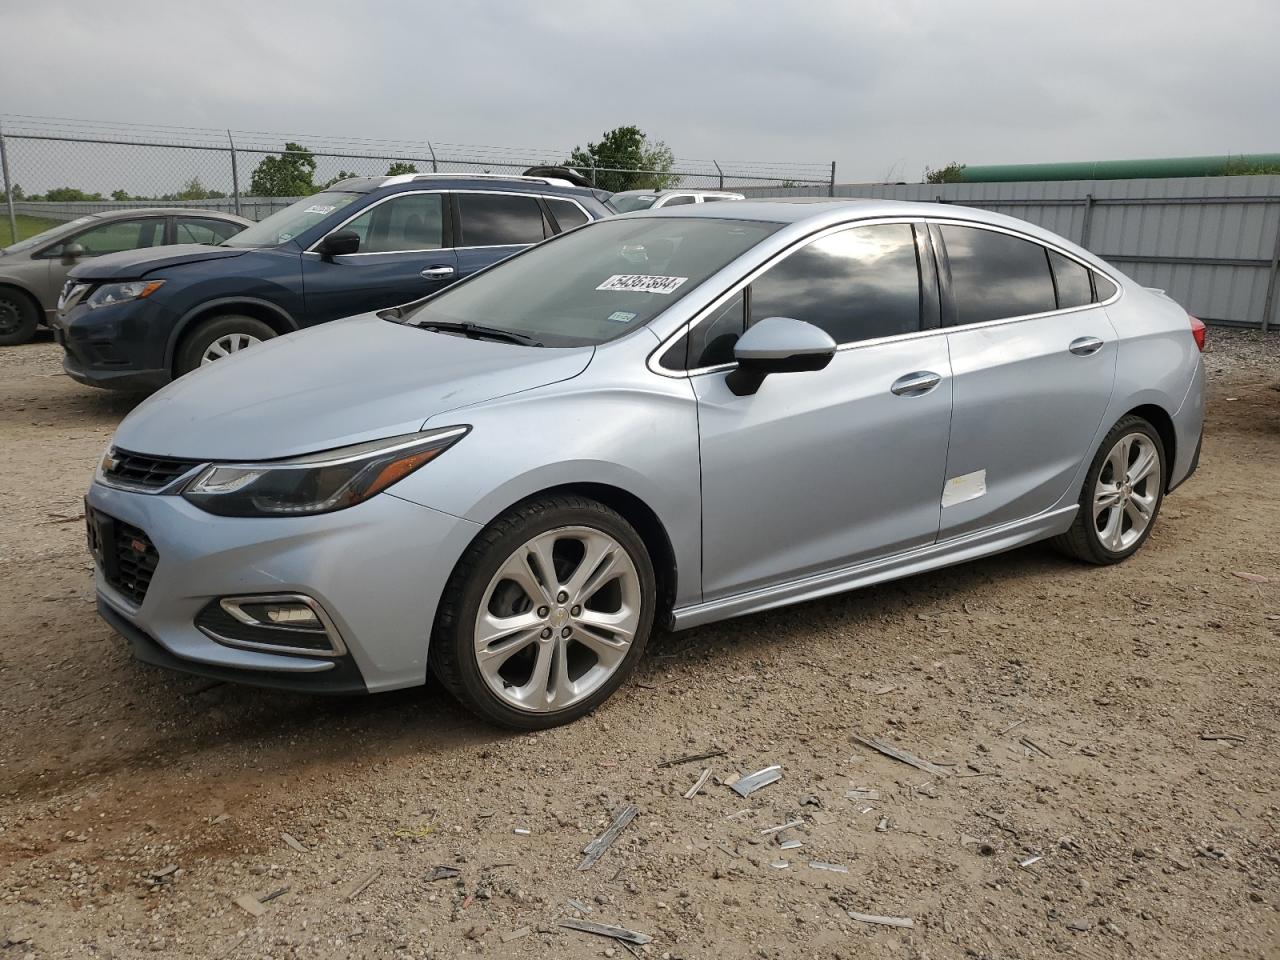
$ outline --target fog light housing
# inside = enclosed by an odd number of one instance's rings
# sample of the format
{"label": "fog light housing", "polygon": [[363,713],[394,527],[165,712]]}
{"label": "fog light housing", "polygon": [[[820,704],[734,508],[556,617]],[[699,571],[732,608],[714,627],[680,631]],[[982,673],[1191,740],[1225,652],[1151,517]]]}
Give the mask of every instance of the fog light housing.
{"label": "fog light housing", "polygon": [[224,645],[267,652],[298,655],[343,656],[347,651],[336,626],[317,601],[302,594],[233,596],[211,600],[196,616],[195,625],[207,636]]}

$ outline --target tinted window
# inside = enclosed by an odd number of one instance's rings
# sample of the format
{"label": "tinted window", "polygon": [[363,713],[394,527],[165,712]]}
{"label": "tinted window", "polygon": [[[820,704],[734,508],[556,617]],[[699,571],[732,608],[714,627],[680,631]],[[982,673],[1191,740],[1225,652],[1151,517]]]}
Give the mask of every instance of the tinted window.
{"label": "tinted window", "polygon": [[745,328],[745,296],[740,292],[706,318],[690,332],[688,351],[688,369],[696,369],[734,361],[733,347]]}
{"label": "tinted window", "polygon": [[570,201],[548,198],[546,200],[559,226],[562,231],[587,223],[590,217],[576,204]]}
{"label": "tinted window", "polygon": [[1096,292],[1096,301],[1101,302],[1105,301],[1116,294],[1117,290],[1116,285],[1102,275],[1095,272],[1093,276]]}
{"label": "tinted window", "polygon": [[462,242],[463,246],[493,246],[537,243],[544,238],[543,219],[540,206],[535,198],[509,195],[459,193],[457,197],[461,220]]}
{"label": "tinted window", "polygon": [[661,205],[665,207],[679,205],[692,204],[696,202],[694,196],[684,195],[676,195],[668,198]]}
{"label": "tinted window", "polygon": [[702,202],[707,203],[722,201],[729,198],[718,196],[710,195],[706,195],[702,197]]}
{"label": "tinted window", "polygon": [[779,224],[691,218],[606,219],[549,240],[433,297],[405,318],[410,325],[428,325],[434,321],[468,321],[526,334],[549,346],[596,344],[612,340],[648,323],[712,275],[778,229]]}
{"label": "tinted window", "polygon": [[1058,308],[1062,309],[1087,305],[1092,301],[1092,290],[1090,285],[1089,270],[1081,264],[1052,250],[1048,252],[1056,286]]}
{"label": "tinted window", "polygon": [[943,225],[941,229],[950,266],[952,289],[957,311],[957,324],[967,324],[1056,310],[1054,289],[1045,248],[1035,243],[995,231],[966,227]]}
{"label": "tinted window", "polygon": [[94,256],[164,244],[165,220],[161,218],[111,221],[69,238],[63,243],[42,251],[44,256],[60,256],[65,243],[79,243],[84,249],[84,256]]}
{"label": "tinted window", "polygon": [[756,279],[750,286],[750,324],[772,316],[790,317],[811,323],[825,330],[838,344],[916,331],[921,328],[920,284],[912,226],[904,223],[850,228],[810,243]]}
{"label": "tinted window", "polygon": [[239,232],[242,226],[232,222],[200,218],[180,218],[176,221],[176,243],[218,244]]}
{"label": "tinted window", "polygon": [[373,207],[340,229],[356,233],[361,239],[359,253],[381,253],[438,249],[443,245],[443,195],[436,193],[399,195]]}

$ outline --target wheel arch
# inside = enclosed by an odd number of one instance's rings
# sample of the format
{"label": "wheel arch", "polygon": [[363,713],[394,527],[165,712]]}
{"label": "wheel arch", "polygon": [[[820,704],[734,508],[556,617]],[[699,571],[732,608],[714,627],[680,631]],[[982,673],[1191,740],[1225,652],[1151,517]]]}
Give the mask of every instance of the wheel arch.
{"label": "wheel arch", "polygon": [[39,322],[43,324],[47,317],[47,313],[38,296],[24,285],[18,281],[8,278],[0,278],[0,291],[5,292],[11,291],[26,298],[36,312]]}
{"label": "wheel arch", "polygon": [[264,322],[280,335],[297,330],[300,326],[290,314],[274,303],[258,298],[241,297],[220,298],[204,302],[185,313],[175,325],[166,351],[165,366],[172,372],[183,343],[197,328],[202,322],[227,314],[241,314]]}
{"label": "wheel arch", "polygon": [[1122,416],[1137,416],[1149,422],[1160,437],[1164,449],[1163,480],[1166,493],[1169,487],[1177,451],[1177,436],[1172,416],[1162,407],[1153,403],[1145,403],[1129,410]]}

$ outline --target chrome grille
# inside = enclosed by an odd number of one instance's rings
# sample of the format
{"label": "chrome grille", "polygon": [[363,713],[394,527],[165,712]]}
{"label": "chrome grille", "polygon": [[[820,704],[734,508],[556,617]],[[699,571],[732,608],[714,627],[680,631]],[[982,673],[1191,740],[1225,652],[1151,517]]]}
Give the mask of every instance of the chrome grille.
{"label": "chrome grille", "polygon": [[151,456],[118,449],[113,449],[103,462],[103,474],[109,481],[125,486],[155,490],[162,489],[197,466],[200,461],[193,461]]}

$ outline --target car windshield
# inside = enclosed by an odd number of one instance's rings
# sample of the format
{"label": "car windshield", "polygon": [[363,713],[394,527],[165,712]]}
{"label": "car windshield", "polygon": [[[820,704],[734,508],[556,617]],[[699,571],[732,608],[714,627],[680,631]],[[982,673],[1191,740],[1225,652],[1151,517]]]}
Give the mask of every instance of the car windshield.
{"label": "car windshield", "polygon": [[605,343],[646,324],[717,271],[780,228],[780,224],[711,218],[675,217],[650,217],[599,221],[538,245],[436,296],[405,315],[403,322],[415,326],[473,324],[527,336],[548,346],[578,346]]}
{"label": "car windshield", "polygon": [[656,194],[615,194],[609,198],[610,205],[621,214],[650,208],[658,198]]}
{"label": "car windshield", "polygon": [[86,216],[64,223],[60,223],[53,227],[4,248],[2,253],[9,254],[17,254],[34,248],[54,239],[64,233],[89,223],[98,218],[94,216]]}
{"label": "car windshield", "polygon": [[320,193],[304,198],[273,214],[224,241],[221,245],[229,247],[259,247],[272,246],[289,241],[307,230],[334,212],[354,202],[364,194],[332,191]]}

